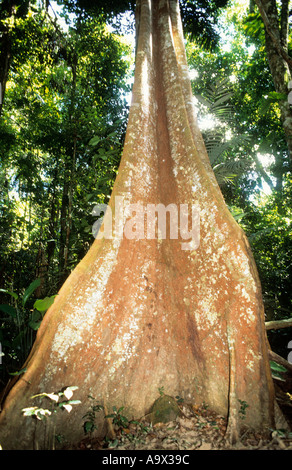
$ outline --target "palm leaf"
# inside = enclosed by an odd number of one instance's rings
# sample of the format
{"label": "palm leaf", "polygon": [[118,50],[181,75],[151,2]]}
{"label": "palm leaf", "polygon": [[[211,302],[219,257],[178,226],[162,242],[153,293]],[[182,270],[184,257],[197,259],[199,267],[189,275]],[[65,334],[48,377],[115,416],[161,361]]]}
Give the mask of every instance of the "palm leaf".
{"label": "palm leaf", "polygon": [[198,101],[204,105],[207,109],[208,113],[214,116],[214,122],[219,123],[215,128],[204,131],[204,138],[206,149],[218,183],[221,186],[227,183],[233,182],[235,178],[248,170],[251,162],[247,162],[246,157],[234,159],[235,150],[246,144],[251,138],[247,135],[236,135],[226,141],[226,124],[232,121],[233,113],[230,104],[230,100],[233,95],[232,87],[228,77],[227,78],[215,80],[204,93],[204,96],[197,96]]}
{"label": "palm leaf", "polygon": [[219,186],[221,186],[227,183],[233,183],[234,179],[242,174],[246,172],[250,165],[250,164],[243,159],[242,160],[230,161],[220,163],[214,166],[213,169],[215,175]]}

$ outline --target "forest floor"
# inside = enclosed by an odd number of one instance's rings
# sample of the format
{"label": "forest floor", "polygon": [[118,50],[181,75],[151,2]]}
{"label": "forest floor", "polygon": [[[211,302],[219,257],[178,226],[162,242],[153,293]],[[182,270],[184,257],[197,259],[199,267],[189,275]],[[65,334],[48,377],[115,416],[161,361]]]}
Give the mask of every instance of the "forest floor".
{"label": "forest floor", "polygon": [[[235,445],[231,445],[225,438],[226,432],[226,419],[217,415],[210,411],[205,407],[198,408],[190,405],[180,404],[181,414],[173,421],[166,423],[158,423],[154,425],[144,422],[132,422],[125,428],[120,427],[113,430],[114,432],[111,437],[101,441],[92,439],[88,437],[81,442],[78,448],[81,450],[100,450],[137,451],[143,450],[151,451],[158,450],[179,451],[204,450],[292,450],[292,432],[280,429],[272,430],[268,438],[264,438],[257,434],[249,433],[243,434],[241,438]],[[283,393],[281,399],[283,405],[283,399],[288,405],[288,413],[292,418],[292,401],[289,393],[287,397]],[[292,429],[290,421],[289,423],[291,429]]]}

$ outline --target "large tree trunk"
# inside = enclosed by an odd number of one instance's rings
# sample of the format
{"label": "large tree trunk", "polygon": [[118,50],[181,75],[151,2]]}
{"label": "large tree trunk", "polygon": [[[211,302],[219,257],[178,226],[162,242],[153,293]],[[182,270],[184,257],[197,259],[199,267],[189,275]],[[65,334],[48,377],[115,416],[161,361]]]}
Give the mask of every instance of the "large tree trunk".
{"label": "large tree trunk", "polygon": [[[245,236],[228,211],[213,173],[195,117],[177,0],[141,0],[137,6],[138,44],[133,98],[122,160],[110,203],[114,227],[119,224],[119,207],[115,205],[117,195],[123,200],[127,221],[127,236],[119,237],[115,231],[112,238],[97,239],[88,253],[66,281],[53,305],[46,314],[25,367],[26,371],[15,384],[7,396],[0,418],[1,427],[0,442],[4,449],[41,447],[44,424],[22,416],[21,409],[35,404],[30,397],[38,393],[57,391],[67,386],[79,386],[75,397],[81,400],[66,417],[57,417],[56,432],[73,443],[83,437],[83,417],[90,408],[89,394],[111,411],[113,406],[123,406],[128,417],[138,418],[146,414],[159,394],[158,389],[162,386],[167,394],[182,397],[187,402],[208,404],[210,408],[228,417],[230,437],[236,438],[245,426],[264,432],[274,425],[274,394],[269,362],[260,284],[252,255]],[[135,217],[130,218],[129,204],[159,204],[164,206],[186,204],[200,208],[200,245],[187,250],[186,240],[160,236],[149,239],[136,235],[129,228]],[[103,414],[98,413],[98,435],[105,432]],[[240,419],[240,400],[248,405],[245,420]],[[109,209],[103,222],[106,227],[110,214]]]}

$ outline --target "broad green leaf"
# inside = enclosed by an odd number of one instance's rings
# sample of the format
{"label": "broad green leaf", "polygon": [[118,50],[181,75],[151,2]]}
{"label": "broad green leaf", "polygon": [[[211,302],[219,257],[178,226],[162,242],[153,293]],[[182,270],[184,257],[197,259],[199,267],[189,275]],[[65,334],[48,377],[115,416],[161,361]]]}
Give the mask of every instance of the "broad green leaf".
{"label": "broad green leaf", "polygon": [[39,287],[41,283],[40,279],[37,279],[33,281],[26,290],[23,297],[23,305],[24,307],[26,303],[29,298],[35,290]]}
{"label": "broad green leaf", "polygon": [[35,331],[37,331],[39,328],[41,324],[41,321],[43,320],[34,321],[36,320],[31,320],[28,324],[30,328],[34,330]]}
{"label": "broad green leaf", "polygon": [[87,202],[95,196],[95,195],[96,194],[92,193],[87,195],[86,194],[85,199]]}
{"label": "broad green leaf", "polygon": [[279,380],[283,382],[285,382],[285,380],[281,375],[280,373],[275,371],[275,373],[273,370],[272,375],[272,377]]}
{"label": "broad green leaf", "polygon": [[90,433],[95,429],[95,427],[94,423],[90,421],[86,421],[84,424],[84,430],[85,434]]}
{"label": "broad green leaf", "polygon": [[93,137],[89,142],[89,145],[93,146],[97,145],[100,141],[100,137],[98,136]]}
{"label": "broad green leaf", "polygon": [[279,364],[274,361],[270,361],[270,364],[272,371],[283,372],[287,372],[287,369],[283,366]]}
{"label": "broad green leaf", "polygon": [[13,307],[7,304],[4,304],[0,305],[0,310],[8,314],[10,317],[15,318],[17,317],[17,310]]}
{"label": "broad green leaf", "polygon": [[39,312],[43,312],[47,310],[53,303],[56,296],[57,295],[54,295],[50,297],[45,297],[44,299],[40,299],[36,300],[34,304],[34,308],[38,310]]}
{"label": "broad green leaf", "polygon": [[28,324],[30,328],[34,329],[32,330],[37,330],[39,327],[41,323],[42,319],[43,318],[41,313],[39,311],[35,310],[34,310],[31,315],[31,318]]}
{"label": "broad green leaf", "polygon": [[245,212],[241,212],[243,213],[240,213],[233,215],[233,218],[237,221],[241,220],[241,219],[247,215],[247,213]]}

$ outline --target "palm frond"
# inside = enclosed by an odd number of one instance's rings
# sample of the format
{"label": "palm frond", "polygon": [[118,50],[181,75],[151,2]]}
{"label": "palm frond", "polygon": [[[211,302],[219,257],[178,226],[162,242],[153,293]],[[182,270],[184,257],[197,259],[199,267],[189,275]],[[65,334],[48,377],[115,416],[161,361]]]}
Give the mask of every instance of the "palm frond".
{"label": "palm frond", "polygon": [[221,140],[215,138],[209,139],[211,140],[206,139],[206,146],[211,165],[215,165],[219,158],[225,156],[229,156],[230,151],[233,149],[238,148],[243,145],[246,145],[250,139],[248,135],[235,135],[231,139],[227,141]]}
{"label": "palm frond", "polygon": [[196,96],[199,102],[200,102],[207,107],[209,112],[214,115],[217,119],[223,119],[229,121],[232,115],[232,109],[229,102],[233,95],[232,87],[228,78],[223,79],[218,79],[205,90],[204,96],[198,95]]}
{"label": "palm frond", "polygon": [[226,137],[226,130],[231,127],[232,120],[234,115],[230,101],[233,95],[232,86],[228,77],[227,78],[215,80],[204,92],[204,96],[196,96],[198,101],[206,107],[208,113],[214,116],[215,127],[204,131],[203,133],[206,149],[218,183],[221,186],[227,183],[233,183],[235,178],[247,172],[250,167],[250,161],[247,161],[246,156],[238,157],[240,148],[246,145],[250,140],[250,136],[246,135],[235,135],[228,139]]}
{"label": "palm frond", "polygon": [[250,163],[244,159],[239,160],[229,161],[220,163],[212,167],[217,180],[219,187],[227,183],[233,183],[235,178],[245,173],[250,167]]}

